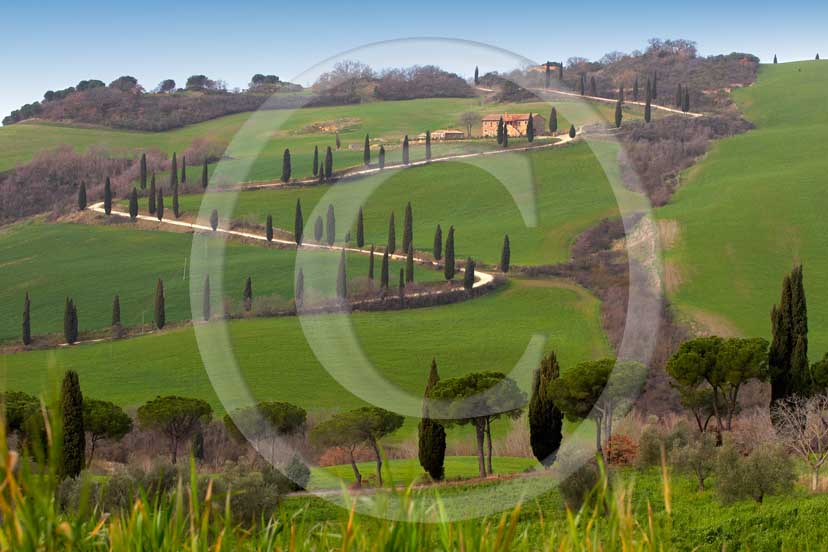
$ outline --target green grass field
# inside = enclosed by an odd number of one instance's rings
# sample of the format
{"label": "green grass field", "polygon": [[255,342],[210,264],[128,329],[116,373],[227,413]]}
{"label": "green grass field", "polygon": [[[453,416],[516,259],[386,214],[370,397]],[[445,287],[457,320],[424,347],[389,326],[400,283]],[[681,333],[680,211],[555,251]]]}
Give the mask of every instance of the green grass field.
{"label": "green grass field", "polygon": [[[564,369],[582,360],[607,355],[611,351],[600,325],[598,300],[581,289],[565,283],[517,280],[504,290],[459,304],[406,311],[353,314],[351,318],[361,348],[381,375],[404,390],[420,396],[432,356],[437,358],[442,378],[480,370],[510,371],[522,357],[534,335],[543,349],[555,349]],[[85,396],[106,398],[125,406],[135,406],[162,393],[205,398],[219,414],[224,411],[212,384],[206,372],[191,327],[114,342],[0,356],[3,388],[37,392],[48,390],[67,368],[78,370]],[[286,400],[317,412],[360,406],[362,402],[336,382],[315,357],[296,317],[235,320],[228,325],[233,351],[244,380],[258,399]],[[531,353],[520,376],[526,381],[536,362]],[[234,408],[236,397],[231,391],[226,407]],[[226,376],[232,377],[232,367],[226,367]],[[333,341],[334,353],[339,345]]]}
{"label": "green grass field", "polygon": [[[384,470],[387,468],[390,473],[390,478],[385,471],[383,475],[386,486],[395,485],[407,485],[418,482],[425,474],[417,458],[409,459],[390,460],[384,463]],[[444,466],[446,480],[478,477],[478,460],[476,456],[446,456]],[[493,456],[493,468],[497,474],[509,474],[523,472],[539,466],[538,462],[533,458],[515,457],[503,457]],[[347,485],[356,481],[350,463],[322,468],[312,468],[309,490],[315,490],[326,488],[321,485],[320,472],[337,477]],[[364,478],[375,474],[376,467],[374,462],[358,462],[358,469]]]}
{"label": "green grass field", "polygon": [[[59,224],[25,222],[0,229],[0,265],[3,271],[3,285],[0,290],[0,341],[19,338],[24,294],[29,291],[32,302],[32,331],[34,335],[62,331],[65,296],[72,296],[78,305],[81,331],[102,329],[111,325],[111,307],[113,295],[120,294],[122,325],[152,327],[155,283],[159,276],[165,282],[167,320],[171,322],[191,319],[188,269],[193,240],[191,234],[134,229],[131,223],[114,224],[109,226],[65,223]],[[285,300],[292,299],[296,257],[295,251],[228,241],[224,257],[224,295],[237,303],[241,300],[246,277],[251,275],[255,297],[276,296]],[[313,289],[324,295],[335,289],[336,265],[330,267],[329,278],[317,263],[328,259],[338,264],[338,256],[327,252],[305,253],[314,269],[306,271],[306,292],[310,298]],[[368,258],[353,253],[349,258],[349,277],[367,278]],[[442,273],[416,265],[415,281],[443,280]],[[220,259],[217,254],[220,237],[210,243],[211,272],[221,272]],[[392,262],[390,273],[395,276],[404,263]],[[215,278],[211,290],[217,294]]]}
{"label": "green grass field", "polygon": [[[462,99],[427,99],[406,101],[380,102],[344,106],[291,110],[273,110],[236,114],[166,132],[138,132],[43,123],[23,123],[0,128],[0,171],[8,170],[17,164],[29,161],[37,152],[67,144],[80,150],[99,145],[116,154],[120,152],[130,154],[143,149],[157,149],[170,154],[176,150],[179,154],[198,138],[209,138],[230,143],[226,156],[233,159],[230,164],[251,165],[243,171],[245,180],[261,180],[274,179],[280,176],[283,150],[290,147],[293,158],[293,177],[310,176],[313,147],[317,145],[322,149],[335,146],[333,134],[320,132],[311,128],[314,123],[333,123],[341,127],[342,149],[335,154],[335,168],[339,169],[362,164],[362,144],[366,133],[387,144],[389,162],[400,160],[399,144],[406,133],[412,137],[429,129],[458,127],[461,113],[471,111],[483,113],[540,111],[547,118],[551,105],[542,102],[514,104],[483,104],[479,98]],[[559,128],[566,130],[571,121],[579,125],[613,118],[612,106],[567,101],[555,103],[559,113]],[[456,145],[435,143],[434,156],[454,151]],[[412,161],[424,156],[422,146],[413,146]],[[642,116],[633,108],[626,116],[633,118]]]}
{"label": "green grass field", "polygon": [[824,215],[828,205],[824,187],[828,164],[824,146],[828,138],[828,110],[823,108],[825,90],[828,85],[828,64],[819,61],[762,66],[756,85],[733,92],[735,99],[757,129],[717,143],[704,161],[689,171],[671,204],[657,211],[658,218],[678,222],[677,245],[665,256],[673,279],[671,300],[685,314],[714,332],[764,336],[770,335],[769,313],[773,304],[779,301],[782,278],[796,262],[804,263],[805,285],[808,297],[811,359],[821,357],[828,348],[828,224]]}
{"label": "green grass field", "polygon": [[[359,205],[364,205],[366,239],[368,243],[386,244],[389,214],[395,212],[398,241],[402,231],[402,221],[406,202],[411,202],[414,215],[414,244],[420,250],[431,251],[436,225],[441,224],[445,236],[450,224],[456,227],[456,250],[461,258],[469,255],[488,263],[499,262],[504,233],[510,235],[513,264],[551,264],[568,260],[573,238],[600,220],[618,214],[618,199],[629,204],[637,198],[620,184],[616,173],[605,174],[598,159],[616,166],[617,146],[609,143],[579,144],[548,150],[473,158],[465,162],[438,163],[385,173],[335,185],[252,190],[237,194],[233,218],[262,224],[267,214],[272,214],[275,226],[289,229],[293,227],[296,200],[301,199],[306,224],[312,224],[314,207],[323,218],[328,204],[333,204],[338,214],[339,240],[348,229],[355,235],[347,220],[350,215],[354,221]],[[197,213],[203,199],[201,194],[181,196],[182,209]]]}

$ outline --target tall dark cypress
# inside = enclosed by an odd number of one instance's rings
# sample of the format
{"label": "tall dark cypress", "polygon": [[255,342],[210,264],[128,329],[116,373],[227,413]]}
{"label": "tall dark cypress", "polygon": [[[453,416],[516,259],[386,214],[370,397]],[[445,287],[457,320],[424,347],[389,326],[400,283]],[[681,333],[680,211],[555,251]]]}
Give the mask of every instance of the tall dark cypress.
{"label": "tall dark cypress", "polygon": [[574,125],[573,123],[570,127],[569,132],[568,134],[571,139],[574,139],[575,138],[577,133]]}
{"label": "tall dark cypress", "polygon": [[109,215],[111,214],[112,206],[112,195],[110,179],[111,178],[107,177],[105,182],[104,193],[104,209],[106,214]]}
{"label": "tall dark cypress", "polygon": [[532,391],[528,409],[528,416],[530,436],[530,443],[533,453],[539,462],[545,466],[550,466],[554,461],[562,440],[563,414],[555,405],[549,395],[548,390],[551,382],[559,377],[560,370],[555,353],[551,352],[548,356],[543,358],[539,368],[535,370],[533,378]]}
{"label": "tall dark cypress", "polygon": [[177,157],[174,151],[171,162],[170,175],[170,188],[177,188],[178,184],[178,178]]}
{"label": "tall dark cypress", "polygon": [[297,199],[295,210],[294,229],[294,239],[297,245],[301,245],[303,240],[304,224],[303,211],[302,213],[301,203],[299,197]]}
{"label": "tall dark cypress", "polygon": [[209,275],[206,274],[203,289],[202,312],[202,317],[204,321],[209,321],[211,317],[212,312],[211,305],[211,295]]}
{"label": "tall dark cypress", "polygon": [[549,130],[551,134],[555,134],[557,132],[558,128],[557,112],[555,107],[552,106],[549,119]]}
{"label": "tall dark cypress", "polygon": [[163,329],[166,322],[165,313],[165,298],[163,281],[158,277],[155,293],[154,306],[154,320],[155,326],[159,329]]}
{"label": "tall dark cypress", "polygon": [[684,96],[683,93],[682,87],[680,83],[678,83],[677,86],[675,98],[675,107],[679,109],[682,105]]}
{"label": "tall dark cypress", "polygon": [[119,295],[115,294],[113,298],[112,309],[111,326],[116,327],[116,328],[121,326],[121,312]]}
{"label": "tall dark cypress", "polygon": [[82,182],[79,188],[78,195],[78,207],[80,211],[85,210],[87,205],[87,199],[86,186],[84,182]]}
{"label": "tall dark cypress", "polygon": [[395,218],[394,213],[395,212],[391,212],[389,220],[388,236],[386,250],[393,254],[396,250]]}
{"label": "tall dark cypress", "polygon": [[64,337],[67,343],[71,344],[75,342],[77,339],[75,328],[75,309],[73,300],[67,297],[65,301],[64,318],[63,323]]}
{"label": "tall dark cypress", "polygon": [[682,107],[682,111],[686,113],[689,112],[690,108],[690,101],[689,90],[685,87],[684,93],[684,97]]}
{"label": "tall dark cypress", "polygon": [[335,241],[336,231],[336,223],[335,219],[334,206],[330,203],[327,210],[326,231],[326,236],[328,245],[333,245]]}
{"label": "tall dark cypress", "polygon": [[657,72],[654,72],[653,76],[652,85],[651,99],[656,100],[658,96],[658,77]]}
{"label": "tall dark cypress", "polygon": [[364,218],[363,209],[360,205],[358,212],[357,218],[356,239],[357,246],[360,248],[363,248],[365,243],[364,234]]}
{"label": "tall dark cypress", "polygon": [[318,146],[314,145],[314,149],[312,167],[312,173],[314,177],[318,176],[319,170],[319,157]]}
{"label": "tall dark cypress", "polygon": [[398,294],[400,302],[400,308],[404,308],[405,304],[405,272],[403,268],[399,268],[398,289]]}
{"label": "tall dark cypress", "polygon": [[290,150],[286,148],[283,153],[283,158],[281,179],[283,183],[289,183],[291,176],[291,157]]}
{"label": "tall dark cypress", "polygon": [[294,296],[294,301],[297,308],[302,308],[304,301],[304,275],[303,270],[304,269],[300,268],[297,274],[296,278]]}
{"label": "tall dark cypress", "polygon": [[389,253],[386,249],[383,253],[382,263],[381,264],[381,281],[380,285],[382,289],[388,289],[389,283]]}
{"label": "tall dark cypress", "polygon": [[407,165],[410,163],[409,140],[408,135],[405,135],[403,142],[402,149],[402,160],[405,165]]}
{"label": "tall dark cypress", "polygon": [[136,220],[138,213],[138,198],[137,191],[134,187],[130,195],[129,202],[129,214],[132,221]]}
{"label": "tall dark cypress", "polygon": [[252,308],[253,298],[252,279],[249,275],[245,282],[243,293],[243,304],[245,312],[250,312]]}
{"label": "tall dark cypress", "polygon": [[509,271],[510,265],[510,241],[507,233],[504,237],[502,248],[500,264],[500,270],[505,273]]}
{"label": "tall dark cypress", "polygon": [[467,260],[464,271],[464,283],[463,283],[465,291],[472,291],[475,280],[475,273],[476,263],[470,256]]}
{"label": "tall dark cypress", "polygon": [[187,181],[186,170],[186,156],[182,156],[181,169],[181,178],[180,180],[182,185],[185,185]]}
{"label": "tall dark cypress", "polygon": [[367,133],[365,136],[363,154],[363,162],[365,166],[369,166],[371,162],[371,158],[370,143],[369,136]]}
{"label": "tall dark cypress", "polygon": [[172,205],[173,213],[176,219],[180,217],[181,211],[180,212],[179,195],[179,188],[177,183],[173,186],[173,190]]}
{"label": "tall dark cypress", "polygon": [[60,479],[73,478],[78,477],[85,466],[86,459],[85,454],[86,437],[84,428],[83,409],[83,397],[79,382],[78,374],[72,370],[68,370],[65,375],[61,386],[60,405],[60,411],[62,422],[63,441],[61,451],[61,460],[58,467]]}
{"label": "tall dark cypress", "polygon": [[402,250],[407,252],[411,246],[413,241],[413,216],[411,204],[412,203],[408,202],[405,209],[403,234],[402,243]]}
{"label": "tall dark cypress", "polygon": [[374,279],[375,252],[375,248],[373,243],[370,248],[369,259],[369,265],[368,276],[369,280],[373,281]]}
{"label": "tall dark cypress", "polygon": [[332,176],[333,172],[333,156],[331,148],[327,147],[325,158],[324,166],[325,172],[325,179],[330,180]]}
{"label": "tall dark cypress", "polygon": [[[273,238],[273,222],[272,215],[268,214],[266,218],[266,238],[268,242],[272,242]],[[302,242],[301,241],[301,234],[300,238],[298,243]]]}
{"label": "tall dark cypress", "polygon": [[527,140],[529,143],[533,142],[535,133],[534,130],[534,117],[530,111],[529,118],[527,124],[526,134]]}
{"label": "tall dark cypress", "polygon": [[219,221],[219,215],[217,209],[213,209],[210,215],[210,224],[211,228],[214,232],[218,229]]}
{"label": "tall dark cypress", "polygon": [[450,226],[446,240],[445,249],[444,272],[444,276],[446,280],[453,280],[455,273],[454,240],[454,227]]}
{"label": "tall dark cypress", "polygon": [[777,55],[774,55],[773,62],[773,64],[777,64],[778,62]]}
{"label": "tall dark cypress", "polygon": [[508,147],[508,142],[509,138],[508,131],[508,126],[504,124],[503,135],[502,141],[502,145],[504,148]]}
{"label": "tall dark cypress", "polygon": [[32,341],[31,326],[31,304],[29,294],[30,293],[26,292],[24,301],[24,305],[22,323],[22,343],[25,345],[30,345]]}
{"label": "tall dark cypress", "polygon": [[207,189],[209,181],[208,172],[208,163],[205,158],[202,169],[201,185],[203,190]]}
{"label": "tall dark cypress", "polygon": [[648,78],[647,85],[645,96],[645,109],[644,114],[645,122],[649,123],[651,120],[651,113],[652,91],[652,85],[650,80]]}
{"label": "tall dark cypress", "polygon": [[444,428],[438,421],[431,419],[429,414],[428,401],[433,388],[439,383],[436,360],[433,358],[424,396],[422,418],[418,426],[418,456],[420,464],[433,480],[441,480],[444,476],[444,464],[446,445],[446,433]]}
{"label": "tall dark cypress", "polygon": [[811,381],[808,363],[808,332],[807,309],[804,287],[802,265],[796,267],[784,278],[780,303],[774,306],[771,313],[772,331],[772,339],[769,350],[769,367],[771,386],[771,396],[773,403],[794,395],[805,395],[810,391]]}
{"label": "tall dark cypress", "polygon": [[164,204],[163,189],[159,188],[157,193],[156,202],[156,215],[159,221],[163,221],[164,211]]}
{"label": "tall dark cypress", "polygon": [[414,283],[414,255],[413,244],[410,243],[407,252],[405,271],[405,279],[406,283]]}
{"label": "tall dark cypress", "polygon": [[496,136],[498,145],[502,145],[503,143],[504,129],[504,122],[502,117],[501,116],[498,122]]}
{"label": "tall dark cypress", "polygon": [[323,236],[324,226],[323,220],[321,216],[317,216],[316,220],[314,222],[314,240],[317,242],[321,242]]}
{"label": "tall dark cypress", "polygon": [[615,127],[620,128],[622,123],[623,117],[622,104],[620,100],[616,102],[615,113]]}
{"label": "tall dark cypress", "polygon": [[140,177],[139,175],[140,189],[142,190],[146,189],[147,185],[147,179],[148,175],[147,168],[147,163],[146,154],[142,153],[140,160]]}
{"label": "tall dark cypress", "polygon": [[157,194],[155,173],[153,172],[151,176],[151,179],[148,196],[148,210],[149,214],[156,214],[156,198]]}
{"label": "tall dark cypress", "polygon": [[431,136],[431,131],[427,129],[425,140],[425,157],[426,161],[430,161],[432,159]]}
{"label": "tall dark cypress", "polygon": [[337,277],[337,285],[336,290],[338,299],[343,300],[347,299],[347,264],[345,250],[343,249],[341,253]]}
{"label": "tall dark cypress", "polygon": [[476,65],[474,72],[474,81],[475,85],[478,85],[479,83],[479,69]]}
{"label": "tall dark cypress", "polygon": [[386,154],[385,150],[384,145],[380,145],[378,156],[378,165],[380,169],[384,169],[385,167],[385,158]]}
{"label": "tall dark cypress", "polygon": [[434,237],[433,246],[433,253],[434,259],[438,261],[442,259],[442,230],[440,225],[438,224],[436,228]]}

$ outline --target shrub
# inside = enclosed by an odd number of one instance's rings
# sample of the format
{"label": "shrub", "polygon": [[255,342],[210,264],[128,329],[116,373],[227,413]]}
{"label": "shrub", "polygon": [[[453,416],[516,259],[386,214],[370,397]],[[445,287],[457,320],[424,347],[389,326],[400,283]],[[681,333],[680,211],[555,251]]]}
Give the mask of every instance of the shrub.
{"label": "shrub", "polygon": [[306,489],[310,479],[310,470],[301,460],[298,455],[294,455],[289,464],[284,469],[278,469],[269,464],[262,469],[262,476],[264,484],[274,486],[282,494]]}
{"label": "shrub", "polygon": [[766,496],[785,493],[791,489],[796,478],[793,462],[784,449],[779,445],[768,443],[762,447],[757,447],[748,457],[743,457],[733,445],[728,442],[719,452],[716,463],[717,489],[720,498],[724,504],[746,498],[751,498],[761,504]]}
{"label": "shrub", "polygon": [[638,453],[635,464],[640,469],[644,469],[661,464],[662,460],[661,452],[662,448],[668,457],[673,449],[685,446],[689,443],[692,432],[690,426],[685,420],[681,420],[670,429],[654,424],[647,424],[642,431],[638,446]]}
{"label": "shrub", "polygon": [[594,493],[598,484],[601,480],[601,474],[597,460],[594,458],[580,466],[560,482],[559,489],[564,499],[567,508],[573,511],[577,511]]}
{"label": "shrub", "polygon": [[605,454],[608,464],[612,465],[625,466],[630,465],[635,461],[638,454],[638,445],[629,437],[625,435],[617,434],[610,437],[607,443]]}

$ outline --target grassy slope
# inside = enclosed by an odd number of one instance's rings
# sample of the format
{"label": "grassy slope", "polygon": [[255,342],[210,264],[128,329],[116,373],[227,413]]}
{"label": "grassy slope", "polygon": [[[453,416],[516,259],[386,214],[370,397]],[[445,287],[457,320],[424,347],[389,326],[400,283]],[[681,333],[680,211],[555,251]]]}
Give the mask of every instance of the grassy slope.
{"label": "grassy slope", "polygon": [[[320,122],[331,122],[346,118],[351,121],[341,133],[342,149],[335,154],[335,167],[341,168],[362,163],[362,144],[366,133],[396,146],[405,134],[414,136],[426,130],[458,126],[459,115],[467,111],[486,113],[505,111],[515,112],[536,111],[548,115],[549,107],[546,103],[508,104],[482,104],[479,98],[464,99],[431,99],[391,102],[378,102],[356,105],[305,109],[293,111],[275,110],[236,114],[170,131],[157,133],[128,131],[38,123],[23,123],[0,128],[0,172],[29,161],[36,152],[66,144],[82,149],[98,145],[116,152],[140,149],[157,149],[170,153],[177,150],[180,154],[196,138],[213,138],[229,142],[245,124],[249,125],[245,138],[233,144],[227,154],[236,159],[254,159],[247,180],[271,179],[280,177],[283,150],[290,147],[293,157],[294,177],[309,176],[313,146],[334,146],[334,135],[308,131],[308,125]],[[558,107],[560,128],[565,129],[569,124],[568,116],[577,124],[612,118],[612,108],[605,105],[583,105],[572,102],[559,102]],[[389,151],[388,162],[395,161],[400,154],[398,148]],[[423,154],[420,146],[412,149],[412,159],[421,158]],[[440,155],[442,146],[435,144],[435,155]],[[640,116],[634,109],[628,117]],[[357,145],[356,149],[350,150],[349,144]],[[258,152],[259,145],[264,145],[263,152]]]}
{"label": "grassy slope", "polygon": [[[26,222],[0,229],[0,266],[3,273],[3,284],[0,289],[0,340],[19,337],[24,293],[29,291],[32,301],[32,330],[35,335],[62,331],[63,306],[66,295],[73,297],[79,306],[80,331],[107,327],[111,321],[111,302],[114,294],[120,294],[122,322],[125,326],[138,326],[144,321],[148,326],[152,324],[155,282],[160,276],[165,284],[167,321],[177,321],[190,319],[189,280],[184,279],[192,245],[192,236],[188,234],[132,229],[130,223],[107,226]],[[255,297],[277,295],[286,299],[292,298],[296,255],[294,251],[227,242],[224,271],[224,295],[240,302],[246,276],[252,276]],[[306,271],[306,289],[332,290],[337,267],[333,267],[329,281],[313,277],[317,272]],[[367,276],[367,258],[354,254],[349,262],[351,278]],[[418,281],[442,279],[442,274],[417,266],[415,276]],[[396,274],[403,263],[392,264],[392,274]],[[312,255],[331,257],[330,253],[320,252]]]}
{"label": "grassy slope", "polygon": [[[514,282],[505,290],[465,303],[403,312],[357,313],[351,317],[365,354],[391,382],[420,395],[431,358],[436,355],[442,377],[449,377],[475,370],[509,370],[523,354],[532,335],[539,334],[547,337],[546,348],[555,348],[563,366],[608,354],[609,348],[600,326],[598,300],[577,287],[553,287],[555,282]],[[218,412],[224,411],[205,372],[191,328],[126,340],[63,349],[6,355],[0,358],[4,387],[36,392],[50,387],[66,368],[78,370],[85,395],[106,398],[123,405],[137,405],[162,392],[201,397],[209,401]],[[252,319],[229,323],[236,358],[255,397],[288,400],[312,410],[355,407],[361,401],[342,389],[322,367],[311,351],[296,318]]]}
{"label": "grassy slope", "polygon": [[824,107],[824,92],[828,85],[828,62],[803,62],[763,66],[755,86],[735,92],[735,99],[758,128],[746,134],[721,141],[690,174],[670,205],[658,211],[659,218],[678,220],[679,234],[677,247],[667,255],[667,261],[678,266],[682,283],[671,296],[677,307],[708,322],[715,332],[730,329],[748,335],[769,336],[769,312],[773,303],[778,302],[782,278],[795,262],[804,262],[809,306],[811,357],[821,356],[828,347],[828,223],[824,215],[828,205],[824,187],[828,164],[824,146],[828,138],[828,111]]}
{"label": "grassy slope", "polygon": [[[301,199],[306,222],[312,222],[311,210],[321,201],[322,215],[329,202],[334,204],[341,222],[349,211],[354,215],[364,195],[366,239],[369,243],[386,244],[389,213],[395,211],[398,241],[402,232],[402,220],[405,204],[410,200],[414,214],[415,248],[431,251],[436,224],[442,224],[444,236],[451,224],[456,227],[456,250],[461,257],[469,255],[489,263],[498,263],[504,233],[510,235],[512,262],[516,264],[545,264],[568,260],[571,243],[576,235],[603,218],[617,214],[617,204],[613,189],[596,158],[596,154],[616,163],[617,147],[610,144],[596,144],[594,153],[587,144],[582,143],[559,149],[476,158],[466,162],[437,163],[427,166],[389,172],[340,185],[248,191],[238,194],[234,217],[262,223],[268,213],[273,215],[275,226],[292,229],[296,199]],[[527,199],[535,191],[537,226],[527,227],[518,204],[532,205]],[[189,212],[198,211],[203,196],[196,194],[181,197],[181,206]],[[615,184],[615,193],[629,201],[633,196],[624,188]],[[345,224],[338,223],[340,239],[347,229]],[[614,174],[609,177],[616,184]]]}

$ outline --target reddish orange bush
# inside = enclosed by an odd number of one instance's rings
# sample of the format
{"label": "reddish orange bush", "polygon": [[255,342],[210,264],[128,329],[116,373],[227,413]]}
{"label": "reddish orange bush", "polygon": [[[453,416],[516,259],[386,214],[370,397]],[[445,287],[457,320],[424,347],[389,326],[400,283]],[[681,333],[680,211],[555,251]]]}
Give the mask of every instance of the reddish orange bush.
{"label": "reddish orange bush", "polygon": [[606,456],[607,462],[611,465],[615,465],[624,466],[632,464],[636,457],[638,452],[638,445],[631,438],[621,434],[617,434],[612,436],[608,441],[606,449]]}

